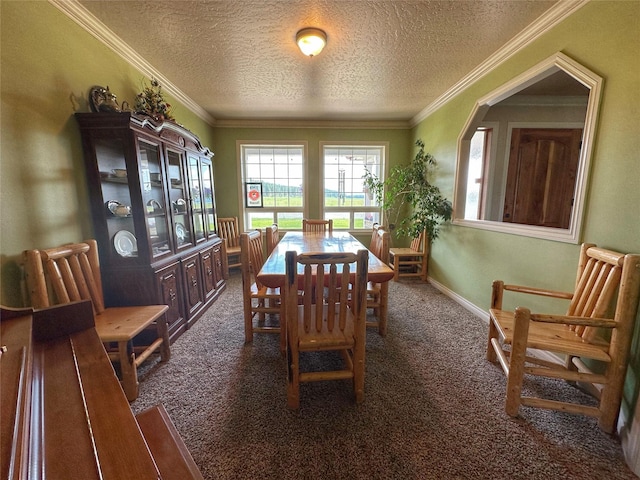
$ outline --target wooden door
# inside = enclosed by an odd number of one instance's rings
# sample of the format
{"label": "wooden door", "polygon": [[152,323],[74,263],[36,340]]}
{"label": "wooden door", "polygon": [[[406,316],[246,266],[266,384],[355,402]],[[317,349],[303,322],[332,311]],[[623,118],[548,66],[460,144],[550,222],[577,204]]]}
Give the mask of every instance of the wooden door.
{"label": "wooden door", "polygon": [[513,129],[512,133],[503,216],[503,221],[508,222],[549,227],[568,228],[572,211],[582,134],[582,129],[547,129],[532,128],[528,129]]}

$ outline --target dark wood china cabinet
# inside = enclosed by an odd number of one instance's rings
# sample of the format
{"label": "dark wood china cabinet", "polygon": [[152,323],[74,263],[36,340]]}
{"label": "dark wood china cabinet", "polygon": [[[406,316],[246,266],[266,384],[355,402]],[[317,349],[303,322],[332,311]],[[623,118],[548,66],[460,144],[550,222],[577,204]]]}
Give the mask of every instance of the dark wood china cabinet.
{"label": "dark wood china cabinet", "polygon": [[213,154],[193,133],[173,122],[155,122],[148,116],[124,113],[77,113],[76,118],[80,126],[95,236],[99,245],[105,300],[108,305],[169,304],[168,323],[172,343],[214,302],[225,286],[222,266],[223,244],[216,231],[216,215],[212,158]]}

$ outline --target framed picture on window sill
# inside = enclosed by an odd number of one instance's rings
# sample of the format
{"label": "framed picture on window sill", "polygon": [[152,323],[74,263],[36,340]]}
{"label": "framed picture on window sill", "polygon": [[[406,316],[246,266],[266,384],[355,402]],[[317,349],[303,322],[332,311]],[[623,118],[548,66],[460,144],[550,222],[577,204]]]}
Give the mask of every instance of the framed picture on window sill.
{"label": "framed picture on window sill", "polygon": [[245,194],[246,208],[263,208],[262,186],[262,182],[246,182],[245,185]]}

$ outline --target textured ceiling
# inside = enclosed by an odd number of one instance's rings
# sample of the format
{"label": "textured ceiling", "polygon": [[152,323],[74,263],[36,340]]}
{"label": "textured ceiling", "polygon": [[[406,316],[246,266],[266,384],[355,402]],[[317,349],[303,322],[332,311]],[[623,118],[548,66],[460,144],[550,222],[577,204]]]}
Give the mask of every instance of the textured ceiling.
{"label": "textured ceiling", "polygon": [[[81,4],[178,88],[216,119],[391,120],[410,120],[554,5],[556,0],[489,0],[423,1],[413,0],[272,0],[154,1],[93,1],[81,0]],[[309,26],[321,28],[327,33],[328,43],[322,54],[312,58],[303,56],[295,44],[296,31]]]}

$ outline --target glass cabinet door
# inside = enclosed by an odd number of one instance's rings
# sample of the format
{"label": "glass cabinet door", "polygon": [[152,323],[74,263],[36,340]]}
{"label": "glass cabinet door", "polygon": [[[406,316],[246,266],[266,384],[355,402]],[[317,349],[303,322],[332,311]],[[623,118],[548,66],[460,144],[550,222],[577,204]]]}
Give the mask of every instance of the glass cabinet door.
{"label": "glass cabinet door", "polygon": [[185,179],[183,153],[167,149],[167,176],[169,180],[168,187],[172,213],[171,218],[176,250],[180,250],[188,247],[194,244],[194,238],[191,229],[191,225],[189,215],[189,209],[187,203],[189,199],[187,190],[189,186]]}
{"label": "glass cabinet door", "polygon": [[193,218],[195,238],[196,242],[199,242],[205,239],[203,203],[202,187],[200,179],[199,162],[199,157],[189,156],[189,164],[190,195]]}
{"label": "glass cabinet door", "polygon": [[100,186],[105,209],[106,231],[112,247],[108,253],[116,260],[138,257],[137,236],[132,214],[132,205],[129,184],[129,176],[137,182],[137,171],[130,172],[126,170],[125,153],[123,141],[118,139],[103,139],[97,138],[95,142],[95,151],[100,177]]}
{"label": "glass cabinet door", "polygon": [[138,139],[138,152],[142,191],[142,199],[150,246],[150,254],[153,259],[171,253],[169,229],[168,225],[167,210],[165,202],[163,174],[161,166],[161,151],[158,145],[149,143]]}
{"label": "glass cabinet door", "polygon": [[210,160],[201,159],[202,186],[203,212],[207,236],[210,237],[216,233],[216,216],[214,200],[213,170]]}

